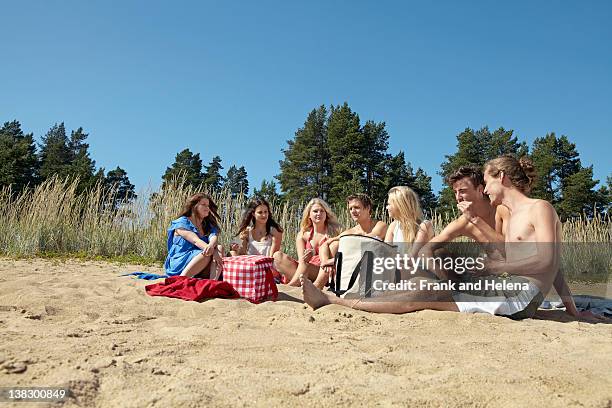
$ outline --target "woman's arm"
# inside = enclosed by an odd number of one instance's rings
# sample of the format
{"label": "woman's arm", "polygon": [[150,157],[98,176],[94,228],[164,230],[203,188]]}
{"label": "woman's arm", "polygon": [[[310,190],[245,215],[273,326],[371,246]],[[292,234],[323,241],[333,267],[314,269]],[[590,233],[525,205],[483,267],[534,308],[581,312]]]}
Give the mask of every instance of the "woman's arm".
{"label": "woman's arm", "polygon": [[246,255],[248,254],[249,234],[252,232],[248,229],[245,230],[240,233],[241,244],[239,250],[239,254],[242,255]]}
{"label": "woman's arm", "polygon": [[268,255],[268,256],[272,257],[276,252],[280,251],[282,240],[282,238],[283,232],[278,231],[276,228],[272,227],[271,231],[272,239],[272,246]]}
{"label": "woman's arm", "polygon": [[411,257],[416,258],[420,249],[433,238],[434,234],[432,222],[428,221],[424,221],[419,225],[419,230],[412,245],[411,253]]}
{"label": "woman's arm", "polygon": [[[305,251],[305,242],[303,236],[304,232],[300,231],[296,236],[296,249],[298,257],[298,261],[299,261],[303,260]],[[304,261],[308,262],[312,256],[312,254]]]}
{"label": "woman's arm", "polygon": [[217,233],[211,233],[209,236],[209,243],[207,248],[204,252],[204,256],[205,255],[209,256],[214,254],[215,249],[217,248],[218,238],[216,234]]}
{"label": "woman's arm", "polygon": [[194,245],[200,249],[204,251],[206,251],[210,244],[206,244],[202,239],[200,239],[196,233],[183,229],[177,229],[176,228],[175,233]]}
{"label": "woman's arm", "polygon": [[394,239],[394,232],[396,224],[397,221],[393,221],[387,228],[385,236],[384,241],[388,243],[393,243]]}

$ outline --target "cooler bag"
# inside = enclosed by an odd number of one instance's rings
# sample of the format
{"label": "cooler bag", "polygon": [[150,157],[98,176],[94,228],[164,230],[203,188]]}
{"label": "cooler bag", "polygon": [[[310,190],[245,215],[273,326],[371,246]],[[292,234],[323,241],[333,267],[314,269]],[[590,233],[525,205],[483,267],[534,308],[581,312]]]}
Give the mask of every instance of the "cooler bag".
{"label": "cooler bag", "polygon": [[349,234],[340,237],[337,255],[335,261],[336,274],[333,286],[333,291],[337,296],[351,298],[358,298],[371,297],[376,291],[378,285],[374,285],[374,281],[378,280],[382,282],[399,282],[401,274],[395,267],[389,268],[380,265],[375,272],[374,264],[375,258],[394,258],[398,253],[398,247],[384,242],[376,238],[366,236]]}
{"label": "cooler bag", "polygon": [[266,300],[277,300],[278,292],[272,273],[273,258],[260,255],[246,255],[244,256],[227,257],[223,258],[223,281],[227,282],[232,285],[241,297],[245,298],[254,303],[259,303]]}

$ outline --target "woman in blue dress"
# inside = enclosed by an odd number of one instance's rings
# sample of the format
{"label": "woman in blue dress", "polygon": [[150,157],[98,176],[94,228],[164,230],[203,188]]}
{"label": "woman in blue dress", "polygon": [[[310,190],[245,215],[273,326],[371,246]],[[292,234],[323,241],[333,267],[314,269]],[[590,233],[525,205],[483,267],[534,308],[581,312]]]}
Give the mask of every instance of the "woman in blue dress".
{"label": "woman in blue dress", "polygon": [[217,206],[209,195],[204,193],[198,193],[188,198],[178,219],[173,220],[168,231],[168,254],[164,266],[167,276],[173,276],[178,275],[190,277],[200,277],[209,278],[211,266],[213,263],[217,268],[222,269],[222,248],[217,246],[219,230],[219,216],[217,212]]}

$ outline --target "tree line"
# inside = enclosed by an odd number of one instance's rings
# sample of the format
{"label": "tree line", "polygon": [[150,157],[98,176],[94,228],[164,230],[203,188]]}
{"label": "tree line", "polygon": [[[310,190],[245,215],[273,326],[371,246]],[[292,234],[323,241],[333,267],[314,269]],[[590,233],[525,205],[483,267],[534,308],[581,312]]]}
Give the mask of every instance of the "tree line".
{"label": "tree line", "polygon": [[162,192],[173,180],[180,179],[187,185],[197,188],[204,186],[209,189],[214,190],[228,189],[233,197],[241,193],[248,195],[249,189],[248,175],[244,166],[237,167],[233,164],[227,171],[226,176],[221,176],[222,164],[222,159],[218,156],[214,156],[208,165],[204,165],[200,157],[200,153],[193,153],[188,149],[184,149],[176,155],[175,161],[171,166],[167,168],[162,178]]}
{"label": "tree line", "polygon": [[[431,178],[422,168],[414,169],[403,150],[393,154],[389,152],[389,136],[385,122],[361,121],[359,115],[345,104],[327,107],[322,105],[312,110],[281,152],[280,173],[274,177],[280,185],[280,192],[275,181],[264,180],[259,188],[253,189],[252,195],[261,196],[271,201],[299,203],[318,196],[336,205],[343,205],[347,195],[364,191],[377,203],[384,204],[388,189],[397,185],[408,185],[417,192],[426,211],[451,212],[455,209],[454,194],[447,185],[437,195],[432,191]],[[456,152],[446,156],[438,174],[444,178],[461,166],[471,164],[482,166],[486,161],[504,154],[531,157],[539,174],[531,195],[552,202],[563,220],[584,214],[590,217],[609,211],[612,200],[612,177],[607,177],[606,184],[596,189],[599,180],[593,179],[593,166],[584,166],[575,145],[564,135],[558,137],[555,132],[536,138],[530,146],[516,137],[513,130],[501,128],[492,131],[485,127],[477,130],[467,128],[457,136]],[[78,180],[77,191],[81,192],[100,183],[116,189],[118,201],[136,199],[134,187],[130,182],[126,171],[119,167],[106,173],[103,168],[97,169],[86,142],[88,135],[81,127],[67,134],[63,123],[53,125],[37,146],[32,134],[24,134],[18,121],[4,122],[0,132],[0,186],[10,185],[15,193],[34,186],[53,176]],[[245,166],[231,165],[224,176],[221,156],[214,156],[206,166],[198,153],[185,149],[180,151],[162,176],[162,192],[175,178],[182,178],[187,185],[215,190],[226,189],[234,196],[251,191]]]}
{"label": "tree line", "polygon": [[[396,185],[408,185],[420,195],[422,207],[427,211],[452,212],[456,207],[454,195],[450,186],[445,185],[437,197],[431,190],[431,177],[421,167],[415,171],[402,150],[394,155],[388,152],[389,135],[384,122],[378,123],[369,120],[361,124],[358,114],[345,103],[328,109],[324,105],[312,110],[303,125],[295,133],[294,138],[287,141],[287,147],[283,149],[284,159],[280,161],[281,172],[277,177],[285,198],[298,201],[317,196],[322,197],[335,204],[341,204],[350,193],[364,192],[370,195],[376,203],[385,203],[387,190]],[[595,189],[600,180],[593,179],[593,166],[583,166],[575,145],[564,135],[557,137],[554,132],[535,139],[530,149],[524,141],[520,142],[512,130],[500,128],[491,132],[487,126],[477,130],[467,128],[457,136],[456,153],[446,156],[438,174],[444,179],[462,165],[474,165],[483,166],[488,160],[507,154],[518,157],[530,156],[539,174],[530,196],[547,200],[554,205],[562,219],[584,215],[591,217],[596,213],[603,214],[610,209],[612,185],[612,177],[608,176],[605,186]]]}
{"label": "tree line", "polygon": [[28,188],[32,188],[53,177],[76,182],[77,194],[101,184],[104,188],[115,189],[115,205],[123,201],[128,201],[137,198],[134,186],[130,181],[126,171],[118,166],[113,170],[106,172],[104,168],[96,169],[96,165],[89,152],[89,144],[85,142],[89,135],[80,127],[67,135],[64,123],[54,124],[42,138],[42,142],[36,146],[32,132],[25,135],[17,119],[10,122],[5,122],[0,129],[0,187],[10,186],[14,193],[19,193]]}
{"label": "tree line", "polygon": [[284,159],[280,161],[280,173],[276,178],[280,183],[280,187],[286,200],[297,201],[304,200],[310,197],[320,197],[336,205],[343,204],[348,195],[360,192],[370,195],[374,202],[384,203],[389,189],[397,185],[409,185],[419,194],[424,208],[432,210],[437,207],[438,201],[431,188],[431,178],[421,167],[414,171],[411,163],[406,161],[403,150],[394,155],[388,153],[389,136],[384,122],[367,121],[362,125],[358,114],[345,103],[343,105],[331,106],[329,110],[323,104],[310,112],[303,126],[296,131],[293,139],[287,141],[287,147],[283,149]]}
{"label": "tree line", "polygon": [[[67,135],[64,123],[54,124],[41,139],[41,143],[35,143],[33,133],[25,134],[18,120],[4,123],[0,130],[0,187],[10,186],[14,193],[19,193],[28,188],[33,188],[52,177],[77,182],[76,192],[80,193],[99,185],[115,191],[115,204],[137,198],[134,185],[130,182],[127,172],[120,167],[106,172],[104,168],[96,168],[95,160],[91,156],[87,139],[89,135],[80,127]],[[162,177],[162,191],[173,179],[182,178],[187,185],[212,189],[228,188],[234,196],[242,192],[248,195],[249,187],[246,169],[242,166],[238,167],[233,165],[229,168],[225,176],[220,175],[223,168],[219,155],[214,157],[208,166],[203,166],[199,153],[193,153],[187,148],[176,155],[175,162],[167,168]],[[255,189],[254,194],[263,194],[273,199],[276,192],[276,185],[264,181],[260,190]]]}
{"label": "tree line", "polygon": [[[486,126],[478,130],[467,128],[457,136],[457,152],[446,156],[439,174],[444,178],[462,165],[474,164],[481,166],[489,160],[502,155],[527,156],[531,158],[537,171],[537,178],[529,196],[544,199],[552,203],[562,220],[583,215],[589,217],[609,212],[612,200],[612,177],[608,176],[605,185],[595,189],[600,180],[593,179],[593,166],[584,166],[581,161],[575,144],[565,135],[557,136],[554,132],[535,139],[530,147],[524,142],[519,142],[513,131],[500,128],[491,132]],[[440,211],[446,211],[455,206],[453,191],[446,185],[440,194]]]}

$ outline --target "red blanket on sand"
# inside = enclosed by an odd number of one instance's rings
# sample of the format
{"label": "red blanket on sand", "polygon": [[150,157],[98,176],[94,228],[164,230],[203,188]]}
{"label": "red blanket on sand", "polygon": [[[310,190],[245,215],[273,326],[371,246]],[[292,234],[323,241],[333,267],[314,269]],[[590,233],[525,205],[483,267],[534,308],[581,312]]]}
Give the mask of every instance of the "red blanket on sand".
{"label": "red blanket on sand", "polygon": [[145,286],[146,293],[151,296],[162,296],[194,301],[198,301],[210,298],[240,298],[239,294],[228,282],[205,279],[199,279],[182,276],[175,276],[164,279],[164,282],[149,285]]}

